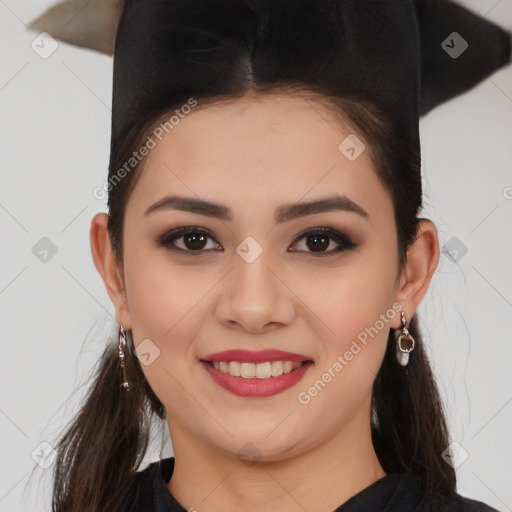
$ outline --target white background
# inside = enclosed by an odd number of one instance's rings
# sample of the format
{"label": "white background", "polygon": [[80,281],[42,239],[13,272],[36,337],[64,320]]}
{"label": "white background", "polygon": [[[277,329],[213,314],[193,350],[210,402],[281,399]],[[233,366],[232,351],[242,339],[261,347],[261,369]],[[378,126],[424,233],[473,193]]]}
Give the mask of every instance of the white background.
{"label": "white background", "polygon": [[[1,151],[0,220],[0,335],[1,339],[0,378],[0,511],[49,511],[49,469],[41,470],[30,456],[40,443],[53,437],[74,414],[83,388],[107,340],[115,341],[114,311],[100,277],[93,264],[89,243],[90,220],[97,211],[106,211],[106,203],[93,198],[92,190],[106,180],[110,138],[112,60],[107,56],[61,43],[54,55],[44,60],[30,48],[36,35],[25,27],[52,2],[0,0],[1,61],[0,66]],[[465,94],[430,113],[421,122],[425,209],[422,215],[431,218],[438,227],[441,247],[455,236],[467,247],[467,252],[457,263],[443,253],[434,280],[419,312],[425,340],[449,415],[452,439],[461,444],[470,456],[457,469],[460,493],[488,503],[501,511],[512,510],[511,462],[512,390],[511,380],[512,341],[510,321],[512,317],[512,188],[512,170],[512,66],[506,67]],[[512,0],[466,0],[461,3],[512,31]],[[57,253],[45,264],[32,253],[32,248],[42,237],[47,237],[57,246]],[[152,447],[148,461],[158,457],[158,447]]]}

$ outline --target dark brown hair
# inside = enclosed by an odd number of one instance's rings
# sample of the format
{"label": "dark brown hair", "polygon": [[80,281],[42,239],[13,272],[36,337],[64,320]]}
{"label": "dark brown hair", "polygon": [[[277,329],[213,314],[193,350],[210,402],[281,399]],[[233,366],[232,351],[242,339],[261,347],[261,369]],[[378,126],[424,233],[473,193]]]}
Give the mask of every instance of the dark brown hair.
{"label": "dark brown hair", "polygon": [[[94,379],[80,411],[72,420],[55,447],[58,453],[54,471],[53,512],[113,512],[125,510],[134,476],[148,445],[151,417],[165,418],[165,410],[146,380],[132,346],[128,347],[127,376],[132,388],[128,394],[119,386],[122,380],[116,344],[109,344],[102,356]],[[341,91],[329,82],[318,83],[311,79],[307,67],[297,70],[292,81],[275,71],[276,80],[260,80],[247,69],[247,59],[241,57],[230,62],[228,67],[219,62],[219,72],[229,69],[224,91],[219,89],[219,80],[215,85],[215,90],[208,92],[208,84],[200,83],[203,94],[193,94],[201,107],[213,102],[228,101],[241,97],[249,90],[262,95],[276,93],[302,94],[304,98],[315,98],[317,107],[325,107],[367,143],[376,174],[393,200],[397,238],[397,260],[401,271],[406,261],[407,252],[417,235],[418,214],[422,206],[420,160],[417,151],[406,144],[402,125],[369,98],[347,91]],[[454,469],[442,459],[441,454],[449,444],[446,420],[436,383],[422,342],[415,315],[411,321],[409,330],[416,339],[416,348],[411,354],[408,368],[401,367],[395,359],[395,341],[391,330],[382,365],[373,385],[372,422],[372,439],[378,457],[386,473],[410,471],[418,475],[425,492],[447,496],[455,491],[456,477]],[[111,148],[109,178],[113,177],[166,115],[186,102],[186,96],[170,97],[167,106],[127,132],[117,146]],[[113,248],[121,265],[123,261],[123,233],[125,205],[141,171],[140,164],[111,188],[108,198],[109,220],[108,226]],[[243,57],[248,50],[242,45],[236,49]],[[323,66],[319,53],[314,66]],[[278,59],[275,55],[271,62],[279,70]]]}

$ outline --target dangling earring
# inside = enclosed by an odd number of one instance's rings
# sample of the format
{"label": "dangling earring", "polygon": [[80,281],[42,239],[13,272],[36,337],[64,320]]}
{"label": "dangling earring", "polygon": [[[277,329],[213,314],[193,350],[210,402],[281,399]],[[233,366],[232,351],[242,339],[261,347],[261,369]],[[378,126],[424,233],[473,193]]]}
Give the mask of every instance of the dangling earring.
{"label": "dangling earring", "polygon": [[396,329],[394,334],[397,342],[396,355],[398,363],[403,366],[407,366],[409,359],[409,353],[414,349],[415,345],[415,340],[409,332],[406,326],[405,314],[402,310],[401,315],[401,321],[402,325],[401,329]]}
{"label": "dangling earring", "polygon": [[119,344],[118,344],[120,364],[122,369],[123,375],[123,381],[120,385],[127,391],[130,391],[130,387],[126,377],[125,358],[125,353],[124,351],[127,345],[126,336],[127,332],[121,324],[119,331]]}

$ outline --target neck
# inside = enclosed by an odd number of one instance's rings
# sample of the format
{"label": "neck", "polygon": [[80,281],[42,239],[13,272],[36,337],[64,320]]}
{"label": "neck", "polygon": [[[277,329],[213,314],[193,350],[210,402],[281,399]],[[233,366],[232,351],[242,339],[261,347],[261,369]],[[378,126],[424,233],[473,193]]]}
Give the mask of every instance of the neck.
{"label": "neck", "polygon": [[350,498],[386,475],[380,464],[372,444],[369,411],[368,407],[360,418],[355,417],[333,436],[324,442],[294,456],[275,461],[260,460],[250,464],[190,434],[188,430],[173,423],[169,424],[174,449],[175,463],[174,471],[168,487],[175,499],[187,510],[199,510],[203,512],[239,512],[241,502],[245,512],[255,512],[268,508],[268,503],[272,502],[272,509],[284,512],[297,512],[305,510],[312,512],[322,512],[334,510]]}

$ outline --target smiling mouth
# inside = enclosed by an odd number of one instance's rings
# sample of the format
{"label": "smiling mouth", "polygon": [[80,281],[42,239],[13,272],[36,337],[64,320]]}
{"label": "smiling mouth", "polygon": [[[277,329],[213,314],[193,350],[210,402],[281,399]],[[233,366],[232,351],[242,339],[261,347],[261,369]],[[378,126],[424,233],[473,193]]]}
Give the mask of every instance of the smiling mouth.
{"label": "smiling mouth", "polygon": [[202,362],[209,365],[221,373],[228,374],[233,377],[238,377],[244,379],[270,379],[281,376],[285,374],[291,373],[307,364],[314,364],[311,360],[299,362],[294,362],[285,360],[281,361],[269,361],[260,363],[256,363],[233,361],[210,361],[202,360]]}

